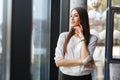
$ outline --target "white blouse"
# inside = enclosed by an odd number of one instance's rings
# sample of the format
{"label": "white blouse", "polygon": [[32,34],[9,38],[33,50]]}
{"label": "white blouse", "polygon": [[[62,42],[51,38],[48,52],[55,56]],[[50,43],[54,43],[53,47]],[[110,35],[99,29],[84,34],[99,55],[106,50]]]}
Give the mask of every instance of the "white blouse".
{"label": "white blouse", "polygon": [[[73,58],[75,59],[80,58],[80,53],[81,45],[80,38],[74,36],[73,35],[69,41],[68,45],[67,46],[67,51],[64,57],[63,54],[63,48],[64,42],[68,34],[68,32],[64,32],[60,34],[57,44],[57,46],[55,50],[55,56],[54,58],[55,62],[64,58],[69,59],[73,59]],[[85,67],[84,65],[79,65],[77,66],[71,66],[67,67],[65,66],[61,66],[59,67],[61,72],[68,75],[75,76],[80,76],[90,74],[90,72],[92,68]],[[96,46],[97,37],[95,35],[91,35],[90,40],[88,47],[88,49],[90,53],[90,55],[86,57],[84,61],[83,61],[85,65],[88,61],[92,60],[91,59],[91,55],[92,57]]]}

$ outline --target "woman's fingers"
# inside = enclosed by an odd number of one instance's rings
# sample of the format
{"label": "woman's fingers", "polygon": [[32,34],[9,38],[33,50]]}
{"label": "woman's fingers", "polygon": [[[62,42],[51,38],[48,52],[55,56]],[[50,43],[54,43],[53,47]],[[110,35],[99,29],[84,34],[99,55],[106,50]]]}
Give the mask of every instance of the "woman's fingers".
{"label": "woman's fingers", "polygon": [[76,33],[79,37],[80,32],[80,28],[81,27],[77,26],[75,28],[74,26],[75,31],[75,35]]}
{"label": "woman's fingers", "polygon": [[85,66],[87,67],[91,67],[89,68],[93,67],[94,63],[94,62],[93,58],[92,60],[88,62]]}
{"label": "woman's fingers", "polygon": [[84,66],[91,68],[93,67],[93,64],[89,63],[88,63]]}
{"label": "woman's fingers", "polygon": [[74,27],[74,29],[79,33],[83,32],[82,31],[82,29],[78,26]]}
{"label": "woman's fingers", "polygon": [[75,32],[76,35],[77,33],[77,36],[82,37],[84,37],[83,33],[83,29],[82,26],[76,26],[75,28],[74,26]]}

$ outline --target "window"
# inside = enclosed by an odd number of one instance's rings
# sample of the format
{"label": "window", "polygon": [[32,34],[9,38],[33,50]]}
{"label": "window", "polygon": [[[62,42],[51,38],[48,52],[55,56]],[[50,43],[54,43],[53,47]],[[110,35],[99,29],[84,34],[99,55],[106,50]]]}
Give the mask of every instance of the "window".
{"label": "window", "polygon": [[112,6],[116,7],[120,7],[120,1],[118,0],[110,0],[112,1],[111,5],[112,3]]}
{"label": "window", "polygon": [[12,12],[11,8],[12,10],[11,5],[12,1],[10,0],[9,1],[5,0],[0,0],[0,80],[9,80],[10,78],[9,79],[10,75],[10,42],[11,36],[10,38],[11,33],[10,35],[11,31],[10,33],[11,29],[11,10]]}
{"label": "window", "polygon": [[3,18],[3,0],[0,0],[0,80],[2,76],[2,30]]}
{"label": "window", "polygon": [[96,35],[98,38],[98,40],[96,48],[93,56],[95,61],[95,65],[96,65],[94,70],[93,73],[94,77],[93,75],[93,80],[103,80],[104,78],[104,71],[105,63],[104,65],[105,59],[105,42],[106,36],[105,38],[106,32],[106,10],[107,0],[88,0],[88,11],[90,26],[90,33]]}
{"label": "window", "polygon": [[119,38],[120,32],[120,11],[117,11],[113,12],[113,17],[114,15],[113,22],[113,28],[114,26],[113,35],[113,47],[112,58],[115,59],[120,59],[120,36]]}
{"label": "window", "polygon": [[51,4],[50,6],[50,0],[33,0],[33,34],[32,38],[33,36],[32,45],[32,56],[31,60],[32,58],[31,62],[32,64],[31,68],[32,76],[32,80],[49,80],[49,63],[50,59],[49,61],[50,52],[49,47],[50,49],[50,14],[51,16],[50,8]]}

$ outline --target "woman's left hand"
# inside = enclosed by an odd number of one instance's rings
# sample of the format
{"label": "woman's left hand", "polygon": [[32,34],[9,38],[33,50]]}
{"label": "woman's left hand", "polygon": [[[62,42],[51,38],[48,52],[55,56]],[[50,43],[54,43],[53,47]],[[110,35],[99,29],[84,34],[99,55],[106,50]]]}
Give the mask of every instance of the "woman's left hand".
{"label": "woman's left hand", "polygon": [[85,63],[85,67],[87,67],[92,68],[94,64],[95,63],[93,59],[90,61],[86,64]]}
{"label": "woman's left hand", "polygon": [[83,38],[84,38],[82,25],[81,25],[74,27],[75,31],[75,33],[78,37]]}

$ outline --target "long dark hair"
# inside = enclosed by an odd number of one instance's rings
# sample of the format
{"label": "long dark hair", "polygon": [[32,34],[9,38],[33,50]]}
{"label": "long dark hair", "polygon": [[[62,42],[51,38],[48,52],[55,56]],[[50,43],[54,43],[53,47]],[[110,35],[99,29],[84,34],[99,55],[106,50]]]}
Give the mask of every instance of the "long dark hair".
{"label": "long dark hair", "polygon": [[[83,34],[86,40],[86,45],[88,45],[89,44],[90,32],[89,22],[87,10],[85,8],[81,7],[77,7],[75,8],[71,11],[76,10],[77,11],[80,17],[80,23],[83,27]],[[75,31],[72,27],[66,39],[63,47],[63,50],[64,56],[67,50],[67,45],[71,37],[75,34]]]}

